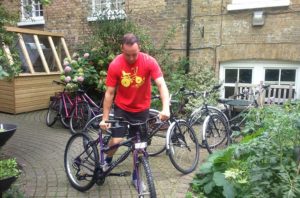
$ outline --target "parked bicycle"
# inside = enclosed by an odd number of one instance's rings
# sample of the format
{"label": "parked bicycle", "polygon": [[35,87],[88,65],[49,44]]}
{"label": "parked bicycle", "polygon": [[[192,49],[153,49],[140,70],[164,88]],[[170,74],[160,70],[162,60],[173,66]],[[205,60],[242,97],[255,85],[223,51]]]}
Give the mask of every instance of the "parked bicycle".
{"label": "parked bicycle", "polygon": [[[268,85],[266,86],[262,86],[261,90],[252,93],[244,92],[235,96],[235,97],[239,97],[252,98],[252,100],[232,99],[219,99],[220,103],[224,104],[225,109],[223,114],[218,114],[214,113],[209,115],[205,118],[202,131],[202,135],[203,141],[206,146],[209,153],[212,153],[214,149],[216,149],[218,145],[216,144],[212,144],[209,141],[211,138],[217,136],[224,131],[224,123],[220,123],[226,120],[226,126],[229,126],[227,130],[228,131],[227,136],[227,140],[224,145],[217,148],[223,148],[227,146],[231,141],[231,135],[233,131],[240,131],[247,118],[247,115],[249,115],[251,108],[258,108],[259,105],[257,101],[263,91],[269,87]],[[236,114],[232,114],[234,113],[233,109],[235,106],[243,109]]]}
{"label": "parked bicycle", "polygon": [[[58,93],[54,96],[50,96],[50,102],[47,114],[46,120],[47,126],[51,126],[55,123],[58,118],[66,128],[69,128],[71,133],[73,134],[81,131],[88,121],[93,117],[101,113],[100,105],[97,105],[87,94],[82,88],[72,93],[69,92],[64,89],[63,91]],[[52,82],[57,84],[65,86],[65,83],[57,81]]]}
{"label": "parked bicycle", "polygon": [[[51,96],[48,111],[46,117],[46,124],[51,127],[51,126],[55,124],[59,118],[64,127],[69,128],[69,122],[71,114],[71,112],[76,106],[76,108],[80,108],[87,105],[86,103],[82,102],[81,102],[80,98],[76,97],[75,96],[75,95],[69,92],[64,88],[62,92],[56,93],[55,96]],[[57,81],[52,82],[58,85],[62,85],[65,86],[65,83]]]}
{"label": "parked bicycle", "polygon": [[[105,135],[101,129],[98,130],[98,138],[94,140],[89,136],[88,130],[93,130],[99,126],[99,115],[89,121],[87,125],[83,128],[84,133],[77,133],[71,136],[68,142],[65,150],[64,159],[65,171],[72,186],[79,191],[85,191],[91,188],[96,183],[101,186],[104,183],[107,176],[127,176],[131,175],[129,171],[126,171],[118,173],[112,173],[112,170],[118,166],[122,162],[132,153],[133,159],[133,169],[136,174],[137,180],[137,189],[138,197],[147,197],[156,198],[156,192],[151,169],[148,160],[148,155],[146,150],[147,144],[147,132],[149,128],[149,123],[150,121],[157,118],[151,118],[145,122],[132,123],[119,118],[114,118],[114,120],[108,120],[107,122],[112,124],[112,127],[118,127],[123,124],[133,127],[137,127],[138,129],[134,137],[129,137],[119,144],[114,145],[110,147],[107,145],[109,140],[110,135]],[[123,153],[113,161],[109,167],[105,166],[105,153],[117,148]]]}
{"label": "parked bicycle", "polygon": [[[217,91],[222,85],[215,85],[211,90],[200,92],[193,92],[195,97],[200,97],[203,101],[203,105],[197,108],[193,111],[188,119],[189,123],[197,133],[198,141],[201,148],[206,148],[210,153],[212,149],[219,147],[218,148],[227,146],[231,141],[230,138],[230,131],[228,123],[228,119],[222,110],[217,107],[208,105],[208,100],[209,96]],[[212,129],[209,133],[203,133],[203,129],[205,118],[213,115],[213,119],[212,119],[211,123],[214,127]]]}
{"label": "parked bicycle", "polygon": [[[154,130],[154,133],[150,135],[149,141],[149,145],[147,149],[151,156],[154,156],[159,154],[166,150],[171,162],[176,169],[184,174],[188,174],[195,170],[197,166],[199,159],[199,146],[197,138],[195,133],[193,129],[186,120],[180,118],[179,113],[183,110],[183,106],[186,104],[187,100],[186,100],[192,93],[188,92],[184,92],[183,87],[172,96],[177,96],[182,92],[183,96],[182,100],[170,100],[170,116],[169,120],[162,125],[160,127],[158,130]],[[158,111],[152,110],[152,114],[158,113]],[[174,108],[175,104],[178,107],[177,112]],[[153,128],[155,128],[155,124],[154,122]],[[153,98],[160,98],[157,96]],[[167,129],[167,132],[164,131]]]}
{"label": "parked bicycle", "polygon": [[97,105],[95,101],[90,97],[89,96],[83,89],[79,89],[76,93],[77,97],[78,97],[87,104],[88,104],[88,106],[84,105],[83,107],[85,108],[73,108],[70,118],[70,130],[71,134],[74,134],[82,131],[84,127],[90,119],[102,113],[102,109],[103,97],[100,101],[99,105]]}
{"label": "parked bicycle", "polygon": [[233,97],[246,98],[250,98],[250,100],[236,99],[219,99],[219,103],[223,104],[225,108],[223,116],[224,114],[227,118],[227,121],[231,131],[240,131],[242,126],[244,125],[247,118],[247,116],[252,108],[258,108],[259,106],[258,100],[260,99],[262,93],[270,87],[270,85],[262,85],[260,89],[253,92],[249,92],[248,90],[236,95],[236,96]]}

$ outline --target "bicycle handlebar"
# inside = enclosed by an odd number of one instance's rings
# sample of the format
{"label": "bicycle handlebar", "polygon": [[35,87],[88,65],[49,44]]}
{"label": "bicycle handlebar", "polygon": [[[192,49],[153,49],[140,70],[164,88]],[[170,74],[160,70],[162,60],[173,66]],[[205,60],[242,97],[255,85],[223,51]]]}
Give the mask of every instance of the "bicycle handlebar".
{"label": "bicycle handlebar", "polygon": [[158,115],[150,118],[149,118],[145,121],[141,121],[131,122],[126,120],[122,117],[114,117],[114,119],[105,121],[105,123],[118,124],[122,123],[127,124],[131,126],[140,126],[148,123],[149,121],[158,119]]}

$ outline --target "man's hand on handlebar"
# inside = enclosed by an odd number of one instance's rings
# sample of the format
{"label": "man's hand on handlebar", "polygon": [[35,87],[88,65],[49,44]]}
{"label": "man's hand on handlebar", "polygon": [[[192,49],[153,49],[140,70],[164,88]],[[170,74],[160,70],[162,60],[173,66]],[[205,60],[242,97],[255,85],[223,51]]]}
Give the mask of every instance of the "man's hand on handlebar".
{"label": "man's hand on handlebar", "polygon": [[159,113],[159,118],[161,121],[165,121],[169,119],[170,115],[170,112],[168,111],[164,111],[164,110]]}
{"label": "man's hand on handlebar", "polygon": [[111,123],[110,125],[110,123],[106,123],[106,120],[101,120],[101,122],[99,124],[100,128],[105,131],[110,128]]}

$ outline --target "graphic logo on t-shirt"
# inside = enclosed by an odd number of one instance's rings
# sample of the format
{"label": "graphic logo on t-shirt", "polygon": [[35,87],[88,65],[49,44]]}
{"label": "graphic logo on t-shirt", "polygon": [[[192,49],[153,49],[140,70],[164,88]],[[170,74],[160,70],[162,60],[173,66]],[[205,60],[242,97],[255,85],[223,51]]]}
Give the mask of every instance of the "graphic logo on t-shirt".
{"label": "graphic logo on t-shirt", "polygon": [[145,80],[145,77],[142,77],[137,75],[138,67],[134,67],[133,69],[132,67],[132,72],[126,72],[123,70],[122,69],[121,84],[125,87],[134,86],[138,88],[139,86],[140,88],[141,84],[142,86]]}

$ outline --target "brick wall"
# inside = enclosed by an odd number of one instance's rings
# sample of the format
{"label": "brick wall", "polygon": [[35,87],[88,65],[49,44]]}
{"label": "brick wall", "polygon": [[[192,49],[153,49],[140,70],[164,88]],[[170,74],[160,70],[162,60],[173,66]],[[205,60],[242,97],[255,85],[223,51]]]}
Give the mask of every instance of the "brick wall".
{"label": "brick wall", "polygon": [[[252,17],[253,11],[242,11],[228,12],[226,6],[232,0],[192,0],[192,7],[191,36],[191,51],[190,56],[192,61],[197,63],[195,67],[190,69],[195,70],[202,66],[214,67],[215,71],[218,71],[219,63],[223,61],[250,59],[284,60],[295,61],[300,61],[300,0],[291,0],[291,4],[288,8],[264,9],[265,19],[265,25],[257,27],[252,27]],[[168,46],[175,55],[184,56],[186,51],[187,0],[126,0],[126,11],[129,18],[149,30],[156,45],[159,45],[166,34],[172,27],[176,27],[175,37]],[[79,44],[83,44],[91,33],[90,24],[87,20],[89,5],[90,0],[53,0],[52,4],[45,8],[44,14],[46,22],[45,26],[29,27],[32,28],[38,28],[50,31],[65,33],[67,43],[71,51]],[[8,0],[2,0],[1,2],[10,9],[17,12],[18,7],[16,1]]]}

